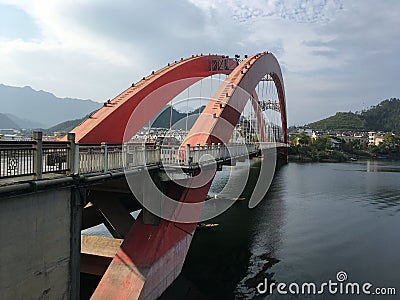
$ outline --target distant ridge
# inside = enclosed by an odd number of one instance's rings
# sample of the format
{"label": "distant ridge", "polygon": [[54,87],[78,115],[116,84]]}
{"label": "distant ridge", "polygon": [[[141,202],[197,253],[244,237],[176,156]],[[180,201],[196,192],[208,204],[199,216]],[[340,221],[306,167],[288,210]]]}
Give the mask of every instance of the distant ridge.
{"label": "distant ridge", "polygon": [[[44,130],[45,134],[52,134],[56,132],[61,132],[65,133],[70,131],[86,119],[89,115],[89,114],[84,117],[77,119],[65,121]],[[171,108],[167,107],[161,112],[159,114],[151,124],[151,127],[156,128],[169,128],[170,124]],[[187,113],[180,112],[173,108],[172,109],[172,122],[174,129],[185,129],[186,122],[178,122],[186,117]],[[202,106],[188,113],[189,116],[188,121],[188,128],[194,125],[193,124],[196,119],[196,115],[203,110],[206,106]]]}
{"label": "distant ridge", "polygon": [[309,128],[316,130],[326,130],[347,131],[353,131],[355,130],[362,131],[366,130],[366,122],[364,118],[354,113],[350,112],[338,112],[333,116],[329,117],[319,121],[317,121],[307,125]]}
{"label": "distant ridge", "polygon": [[20,129],[20,126],[13,121],[7,114],[0,113],[0,129]]}
{"label": "distant ridge", "polygon": [[311,123],[306,126],[314,130],[348,131],[366,131],[373,130],[389,132],[400,134],[400,99],[395,98],[392,98],[381,101],[378,105],[368,108],[370,109],[355,113],[351,112],[339,112],[332,116],[316,122]]}
{"label": "distant ridge", "polygon": [[83,118],[65,121],[49,128],[45,130],[44,131],[45,134],[52,134],[58,132],[64,133],[68,133],[69,132],[86,119],[89,115],[88,115],[84,117]]}
{"label": "distant ridge", "polygon": [[24,119],[8,113],[9,114],[5,114],[22,129],[29,129],[44,128],[45,126],[43,123],[30,120]]}
{"label": "distant ridge", "polygon": [[[47,128],[66,120],[81,118],[91,112],[99,108],[102,104],[89,100],[85,100],[69,98],[59,98],[48,92],[35,90],[28,86],[24,87],[16,87],[0,84],[0,113],[12,115],[11,119],[21,128],[26,128],[25,125],[29,125],[30,129],[37,127],[42,127]],[[25,124],[19,124],[21,121]]]}

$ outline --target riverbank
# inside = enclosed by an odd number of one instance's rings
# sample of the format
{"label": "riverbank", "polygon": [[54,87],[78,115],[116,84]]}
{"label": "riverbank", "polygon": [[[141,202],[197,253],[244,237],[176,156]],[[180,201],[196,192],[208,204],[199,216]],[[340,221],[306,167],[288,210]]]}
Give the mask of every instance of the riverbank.
{"label": "riverbank", "polygon": [[324,150],[316,150],[311,148],[305,147],[299,148],[289,148],[288,160],[295,162],[326,162],[330,163],[339,162],[355,161],[360,160],[372,160],[395,161],[400,161],[400,154],[398,153],[382,154],[370,153],[366,151],[359,151],[351,153],[337,150],[332,150],[328,149]]}
{"label": "riverbank", "polygon": [[295,149],[297,150],[294,154],[293,152],[295,151],[289,151],[288,159],[289,161],[308,162],[344,162],[350,160],[350,157],[349,157],[345,155],[341,152],[335,150],[317,151],[311,151],[307,149]]}

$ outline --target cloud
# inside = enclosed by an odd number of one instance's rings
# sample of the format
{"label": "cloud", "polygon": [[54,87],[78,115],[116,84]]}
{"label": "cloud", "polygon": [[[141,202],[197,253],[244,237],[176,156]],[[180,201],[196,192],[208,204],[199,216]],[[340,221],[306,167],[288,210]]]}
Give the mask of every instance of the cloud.
{"label": "cloud", "polygon": [[226,11],[232,10],[231,17],[232,15],[233,20],[240,22],[247,22],[253,19],[276,16],[280,18],[301,23],[326,22],[330,20],[330,17],[338,11],[343,9],[343,4],[338,0],[260,0],[249,0],[245,1],[241,0],[230,0],[222,1],[206,0],[200,1],[190,0],[195,4],[203,8],[216,9],[224,7]]}
{"label": "cloud", "polygon": [[27,40],[31,40],[40,37],[40,33],[33,20],[29,15],[22,10],[15,7],[15,6],[4,4],[0,4],[0,37],[11,39],[15,38],[19,38]]}
{"label": "cloud", "polygon": [[24,11],[32,22],[36,35],[34,39],[27,39],[17,34],[0,36],[0,64],[7,72],[0,72],[0,82],[20,86],[30,85],[37,89],[49,90],[59,96],[86,98],[103,101],[114,96],[142,77],[172,61],[198,53],[251,54],[267,50],[272,51],[280,61],[284,75],[288,106],[289,123],[306,123],[339,110],[360,109],[362,104],[372,105],[385,98],[399,95],[398,83],[400,42],[398,38],[399,19],[395,12],[400,10],[400,3],[396,1],[378,2],[369,0],[346,2],[332,0],[308,1],[249,0],[155,1],[144,0],[111,2],[103,0],[71,1],[48,1],[0,0],[0,2]]}

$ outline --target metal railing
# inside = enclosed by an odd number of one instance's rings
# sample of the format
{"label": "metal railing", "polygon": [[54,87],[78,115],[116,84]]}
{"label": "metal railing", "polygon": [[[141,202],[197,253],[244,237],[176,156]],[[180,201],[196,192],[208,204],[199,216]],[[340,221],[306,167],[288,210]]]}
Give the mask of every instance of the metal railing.
{"label": "metal railing", "polygon": [[70,166],[69,162],[70,154],[69,156],[70,150],[70,144],[67,142],[42,142],[42,174],[51,173],[66,173],[70,171]]}
{"label": "metal railing", "polygon": [[68,141],[62,142],[52,142],[42,141],[42,132],[34,132],[33,141],[14,142],[0,142],[0,179],[13,177],[30,176],[34,179],[42,179],[43,175],[52,174],[76,175],[81,174],[115,172],[153,165],[168,166],[192,166],[213,161],[218,161],[245,156],[258,152],[260,148],[273,147],[275,145],[259,144],[230,144],[226,145],[218,144],[189,146],[184,147],[180,146],[148,145],[129,143],[116,145],[103,143],[99,145],[84,145],[76,143],[74,134],[68,134]]}
{"label": "metal railing", "polygon": [[70,142],[54,142],[42,141],[42,132],[35,132],[32,141],[8,141],[0,142],[0,178],[18,177],[27,176],[33,176],[33,179],[38,179],[42,178],[43,174],[52,173],[67,174],[70,170]]}
{"label": "metal railing", "polygon": [[160,161],[160,153],[159,148],[144,146],[146,145],[131,144],[115,145],[103,143],[100,145],[83,145],[75,144],[75,152],[80,154],[78,156],[77,167],[75,167],[75,174],[83,174],[101,172],[116,171],[126,169],[132,169],[138,167],[158,164]]}
{"label": "metal railing", "polygon": [[187,145],[184,158],[185,164],[195,164],[204,163],[208,161],[216,160],[216,161],[243,156],[257,152],[258,148],[256,144],[233,144],[223,145],[219,144],[203,145],[199,145],[193,146]]}
{"label": "metal railing", "polygon": [[81,174],[99,172],[106,172],[110,169],[114,170],[119,169],[123,169],[122,152],[122,145],[108,145],[104,144],[98,145],[80,145],[76,144],[76,153],[78,153],[78,165],[75,173]]}
{"label": "metal railing", "polygon": [[33,163],[34,149],[34,142],[2,142],[0,145],[0,178],[5,178],[12,177],[33,175],[34,173]]}

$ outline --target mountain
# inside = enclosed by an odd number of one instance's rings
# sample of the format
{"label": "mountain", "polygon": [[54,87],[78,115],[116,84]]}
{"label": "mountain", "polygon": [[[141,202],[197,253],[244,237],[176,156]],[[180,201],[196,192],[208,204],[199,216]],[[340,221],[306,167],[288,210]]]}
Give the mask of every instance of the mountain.
{"label": "mountain", "polygon": [[361,114],[365,119],[367,123],[367,130],[379,130],[389,132],[389,131],[393,132],[400,133],[400,99],[392,98],[381,102],[377,105],[372,107],[368,110],[362,112]]}
{"label": "mountain", "polygon": [[[70,131],[86,119],[88,116],[87,114],[85,117],[77,119],[65,121],[55,125],[43,131],[46,134],[52,134],[55,132],[68,132]],[[169,128],[170,126],[171,106],[167,106],[151,123],[152,128]],[[173,108],[172,109],[172,123],[174,129],[185,129],[186,125],[186,121],[178,122],[185,118],[187,114],[184,112],[180,112]],[[192,127],[197,118],[197,114],[205,108],[205,105],[188,113],[188,128]]]}
{"label": "mountain", "polygon": [[365,130],[366,126],[366,122],[364,118],[354,113],[350,112],[337,112],[335,115],[327,118],[307,125],[309,128],[316,130],[327,130],[348,131],[361,131]]}
{"label": "mountain", "polygon": [[[22,128],[29,126],[30,128],[41,127],[47,128],[63,121],[80,118],[90,112],[99,108],[102,104],[89,100],[85,100],[69,98],[59,98],[49,92],[41,91],[37,91],[28,86],[24,87],[13,87],[0,84],[0,99],[1,105],[0,112],[15,116],[13,121],[18,124]],[[20,125],[21,118],[23,120]]]}
{"label": "mountain", "polygon": [[390,98],[379,103],[379,104],[361,112],[351,113],[353,112],[339,112],[332,116],[322,120],[308,124],[308,127],[314,130],[348,131],[367,131],[371,130],[400,133],[400,99],[394,98]]}
{"label": "mountain", "polygon": [[15,123],[22,129],[29,129],[42,128],[46,126],[43,123],[29,120],[17,117],[11,114],[7,113],[6,115]]}
{"label": "mountain", "polygon": [[150,127],[157,128],[170,128],[170,119],[172,119],[172,125],[174,129],[186,129],[186,120],[182,120],[188,115],[188,120],[187,124],[188,128],[191,128],[196,120],[197,120],[198,114],[204,110],[205,106],[201,106],[201,107],[187,113],[178,111],[174,108],[172,108],[172,118],[171,117],[171,107],[167,106],[155,119],[152,123]]}
{"label": "mountain", "polygon": [[0,113],[0,129],[20,129],[20,126],[13,121],[7,114]]}
{"label": "mountain", "polygon": [[63,122],[53,126],[45,130],[44,131],[45,134],[52,134],[56,132],[59,132],[66,133],[72,130],[73,129],[88,117],[88,115],[85,116],[85,117],[78,119],[77,119],[66,121]]}

